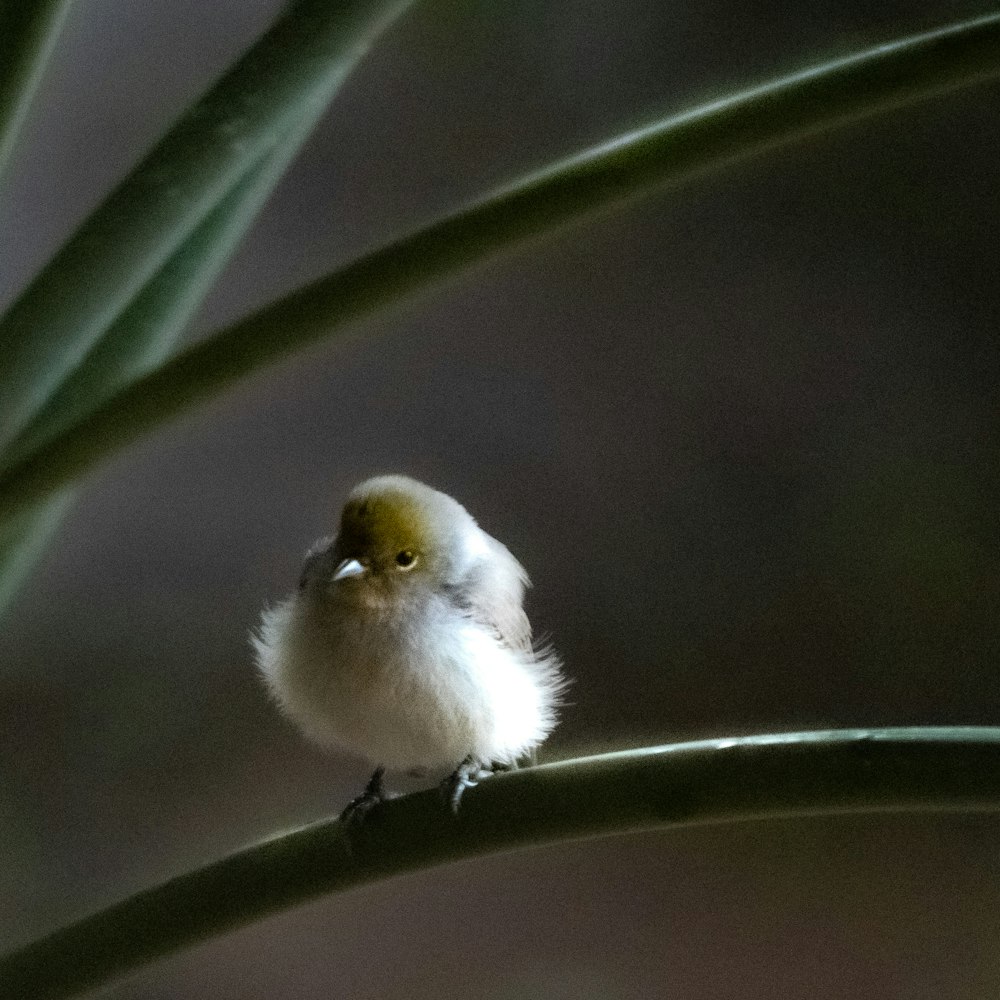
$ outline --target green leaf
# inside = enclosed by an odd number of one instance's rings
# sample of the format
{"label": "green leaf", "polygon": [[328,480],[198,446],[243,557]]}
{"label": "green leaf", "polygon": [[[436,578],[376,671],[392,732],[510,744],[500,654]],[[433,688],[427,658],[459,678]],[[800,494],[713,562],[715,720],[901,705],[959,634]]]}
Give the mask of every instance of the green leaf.
{"label": "green leaf", "polygon": [[0,447],[8,445],[31,423],[54,391],[198,225],[232,189],[302,119],[324,107],[336,88],[384,27],[403,11],[411,0],[294,0],[271,29],[184,115],[157,146],[87,220],[0,320],[0,400]]}
{"label": "green leaf", "polygon": [[0,5],[0,176],[2,176],[28,109],[70,5],[70,0],[21,0]]}
{"label": "green leaf", "polygon": [[[325,103],[311,102],[300,108],[300,116],[289,133],[275,142],[273,148],[243,176],[148,282],[80,364],[71,371],[27,428],[9,445],[7,462],[38,448],[94,411],[120,388],[151,370],[170,353],[184,328],[230,258],[234,250],[325,109]],[[26,508],[16,522],[0,527],[0,618],[57,529],[62,515],[71,505],[71,493],[64,493],[57,504],[45,500],[34,509]],[[353,67],[363,48],[357,47],[345,55],[345,71]],[[365,23],[366,40],[370,40],[371,26]]]}
{"label": "green leaf", "polygon": [[701,174],[794,141],[1000,75],[1000,13],[894,42],[771,82],[624,135],[522,179],[484,201],[373,252],[337,272],[282,299],[187,350],[109,401],[104,407],[0,476],[0,509],[17,509],[73,478],[112,451],[272,361],[509,248],[648,191],[686,182]]}
{"label": "green leaf", "polygon": [[10,520],[0,524],[0,620],[6,612],[37,562],[55,535],[72,502],[74,490],[65,490],[51,495],[32,507],[26,509]]}
{"label": "green leaf", "polygon": [[314,108],[299,126],[238,183],[177,250],[159,272],[145,286],[78,367],[72,371],[31,424],[8,449],[9,461],[31,452],[90,414],[122,387],[153,370],[171,351],[188,323],[315,124],[321,108]]}
{"label": "green leaf", "polygon": [[[37,448],[96,409],[119,388],[150,370],[169,353],[189,319],[201,302],[316,121],[313,113],[263,163],[249,173],[203,222],[143,290],[83,362],[59,388],[29,428],[11,446],[12,457]],[[76,493],[69,489],[28,508],[10,523],[0,523],[0,620],[56,532]]]}
{"label": "green leaf", "polygon": [[0,1000],[57,1000],[105,983],[148,962],[307,900],[408,872],[496,852],[569,840],[646,830],[796,817],[926,810],[1000,811],[1000,728],[937,727],[809,732],[709,740],[606,754],[495,775],[466,793],[456,817],[434,789],[382,803],[359,824],[324,821],[269,840],[140,893],[0,959]]}

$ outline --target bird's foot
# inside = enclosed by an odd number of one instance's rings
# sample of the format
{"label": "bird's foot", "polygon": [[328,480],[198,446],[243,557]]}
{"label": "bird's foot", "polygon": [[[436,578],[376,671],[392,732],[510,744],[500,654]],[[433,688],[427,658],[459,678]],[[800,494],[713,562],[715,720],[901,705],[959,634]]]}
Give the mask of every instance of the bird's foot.
{"label": "bird's foot", "polygon": [[351,800],[339,816],[341,823],[356,825],[363,822],[368,813],[377,805],[390,797],[384,787],[385,768],[381,766],[375,770],[361,795]]}
{"label": "bird's foot", "polygon": [[442,782],[441,791],[453,814],[457,814],[462,796],[468,788],[475,787],[482,780],[492,775],[497,768],[493,765],[485,765],[480,761],[470,755],[466,757],[451,775]]}

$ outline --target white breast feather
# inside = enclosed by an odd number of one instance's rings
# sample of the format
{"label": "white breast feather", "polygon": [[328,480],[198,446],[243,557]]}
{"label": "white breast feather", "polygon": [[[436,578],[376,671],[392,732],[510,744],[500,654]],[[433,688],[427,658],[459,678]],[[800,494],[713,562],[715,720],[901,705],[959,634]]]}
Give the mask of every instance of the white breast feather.
{"label": "white breast feather", "polygon": [[555,725],[557,704],[564,684],[555,656],[509,648],[489,628],[468,620],[452,609],[441,610],[395,635],[364,628],[338,629],[335,643],[310,603],[299,594],[265,613],[259,636],[254,639],[259,667],[276,699],[310,738],[322,744],[346,749],[392,768],[453,768],[469,753],[481,761],[510,763],[544,741]]}

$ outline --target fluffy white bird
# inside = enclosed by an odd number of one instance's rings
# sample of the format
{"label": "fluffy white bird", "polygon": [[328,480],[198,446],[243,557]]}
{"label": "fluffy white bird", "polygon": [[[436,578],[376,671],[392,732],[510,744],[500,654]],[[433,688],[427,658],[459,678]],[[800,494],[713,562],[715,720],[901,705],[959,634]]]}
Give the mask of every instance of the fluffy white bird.
{"label": "fluffy white bird", "polygon": [[448,496],[401,474],[370,478],[351,491],[342,513],[339,534],[316,543],[306,557],[298,592],[264,614],[259,633],[253,637],[258,666],[281,708],[317,743],[363,756],[379,766],[364,794],[348,808],[363,810],[385,797],[381,779],[385,768],[410,772],[454,768],[448,788],[455,809],[464,789],[495,767],[511,767],[541,744],[554,728],[564,680],[556,654],[532,644],[530,625],[522,606],[528,575],[506,547],[481,529],[463,506]]}

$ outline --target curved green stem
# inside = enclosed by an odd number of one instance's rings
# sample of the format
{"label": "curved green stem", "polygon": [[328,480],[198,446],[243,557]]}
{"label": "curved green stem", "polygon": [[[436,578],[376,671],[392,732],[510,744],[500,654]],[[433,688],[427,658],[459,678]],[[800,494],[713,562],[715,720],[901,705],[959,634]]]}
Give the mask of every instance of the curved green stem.
{"label": "curved green stem", "polygon": [[0,622],[38,561],[54,538],[65,515],[71,506],[75,491],[70,488],[50,495],[33,507],[24,509],[11,520],[0,522]]}
{"label": "curved green stem", "polygon": [[6,447],[32,422],[53,392],[205,218],[299,123],[318,113],[382,31],[399,16],[412,0],[290,0],[273,25],[175,124],[147,156],[83,224],[0,319],[0,447]]}
{"label": "curved green stem", "polygon": [[916,810],[1000,810],[1000,728],[939,727],[811,732],[709,740],[606,754],[497,775],[466,794],[455,817],[435,789],[381,804],[357,827],[329,820],[271,839],[139,894],[0,959],[0,1000],[52,1000],[81,992],[184,947],[328,892],[344,890],[390,876],[484,854],[571,839],[678,826],[818,815]]}
{"label": "curved green stem", "polygon": [[16,3],[6,3],[0,6],[0,176],[2,176],[27,111],[41,78],[69,7],[71,0],[20,0]]}
{"label": "curved green stem", "polygon": [[656,187],[676,185],[715,167],[956,88],[1000,75],[1000,13],[874,48],[861,54],[806,70],[627,134],[526,177],[484,201],[380,249],[282,299],[195,346],[117,395],[90,417],[0,477],[0,510],[26,504],[79,474],[107,454],[264,365],[503,250]]}
{"label": "curved green stem", "polygon": [[[54,337],[47,349],[24,345],[40,362],[45,376],[30,389],[32,379],[9,354],[3,356],[11,377],[34,398],[35,414],[9,442],[1,460],[5,466],[32,452],[93,412],[115,393],[158,366],[175,348],[176,341],[327,105],[323,100],[300,100],[271,108],[271,117],[293,119],[293,126],[282,136],[276,128],[272,147],[241,175],[237,169],[230,189],[210,211],[211,197],[201,207],[208,213],[141,288],[121,296],[119,317],[101,333],[97,324],[86,337],[98,337],[74,367],[66,368],[69,356],[78,356],[82,345],[71,343],[88,324],[80,321],[77,298],[65,294],[65,279],[82,266],[93,281],[94,254],[77,255],[73,241],[58,256],[63,262],[56,288],[41,277],[25,300],[39,302],[55,309],[37,329],[47,330],[69,315],[74,335]],[[70,506],[71,490],[22,509],[15,518],[0,522],[0,619],[57,529],[62,515]],[[328,6],[326,30],[326,100],[332,97],[369,45],[412,0],[363,0],[360,4]],[[148,213],[135,178],[110,199],[120,209],[110,217],[100,208],[81,231],[85,240],[109,229],[129,232],[122,201],[140,216]],[[128,253],[112,239],[106,239],[110,254],[100,266],[117,296],[133,280],[130,271],[145,255],[156,251],[155,239],[144,248],[133,246]],[[15,43],[4,36],[4,27],[28,29],[29,11],[54,10],[54,4],[28,3],[23,11],[0,12],[0,51]],[[151,160],[159,171],[172,143],[168,138]],[[286,45],[278,49],[283,59],[294,65],[300,53]],[[5,73],[12,72],[0,63],[0,120],[2,116]],[[174,216],[163,235],[168,244],[176,237],[171,231],[178,221]],[[308,3],[288,12],[295,18],[308,14]],[[189,187],[185,207],[196,200],[197,183]],[[315,35],[320,25],[312,24],[308,32]]]}

